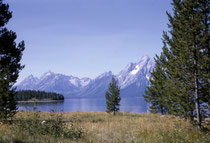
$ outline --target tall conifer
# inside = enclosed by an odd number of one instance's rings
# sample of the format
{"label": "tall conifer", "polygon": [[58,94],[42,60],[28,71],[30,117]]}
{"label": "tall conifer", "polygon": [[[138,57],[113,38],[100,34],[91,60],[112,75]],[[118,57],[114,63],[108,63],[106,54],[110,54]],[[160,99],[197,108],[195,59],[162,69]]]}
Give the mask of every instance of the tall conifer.
{"label": "tall conifer", "polygon": [[154,113],[158,113],[160,112],[162,114],[166,114],[167,112],[168,111],[166,106],[167,102],[165,97],[167,96],[165,90],[166,92],[167,84],[166,86],[167,80],[166,74],[164,70],[165,69],[163,64],[164,60],[164,56],[162,53],[160,57],[156,56],[155,63],[156,61],[155,70],[154,68],[151,74],[152,74],[152,78],[150,80],[150,84],[147,88],[146,93],[144,96],[144,97],[146,101],[151,103],[150,107],[150,111]]}
{"label": "tall conifer", "polygon": [[4,3],[3,0],[0,0],[0,119],[3,118],[5,119],[11,117],[15,114],[16,108],[16,103],[14,99],[15,94],[15,90],[13,87],[18,77],[20,71],[23,67],[20,63],[20,61],[22,57],[22,53],[25,47],[24,42],[20,42],[17,46],[15,41],[16,39],[16,33],[12,31],[9,31],[5,26],[9,20],[12,16],[12,12],[9,11],[9,5]]}
{"label": "tall conifer", "polygon": [[[198,128],[201,129],[201,112],[205,114],[206,110],[209,110],[204,108],[204,105],[209,105],[209,81],[210,77],[209,72],[209,0],[173,0],[173,15],[167,13],[170,22],[168,25],[169,29],[170,29],[168,33],[164,32],[163,36],[163,40],[164,46],[162,53],[165,57],[164,69],[167,80],[164,80],[167,86],[166,90],[160,95],[165,97],[169,104],[167,105],[168,113],[190,118],[192,122],[196,116]],[[152,77],[153,79],[153,72]]]}

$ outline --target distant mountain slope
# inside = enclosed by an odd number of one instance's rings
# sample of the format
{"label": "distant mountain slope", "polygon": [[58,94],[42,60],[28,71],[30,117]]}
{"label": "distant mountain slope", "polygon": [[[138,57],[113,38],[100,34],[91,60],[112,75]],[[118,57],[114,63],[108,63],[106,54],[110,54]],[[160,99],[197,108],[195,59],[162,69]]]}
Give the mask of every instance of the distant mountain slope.
{"label": "distant mountain slope", "polygon": [[76,77],[63,75],[61,74],[56,74],[50,71],[46,73],[45,73],[39,78],[34,77],[31,75],[25,79],[19,84],[17,86],[17,90],[25,90],[29,89],[36,90],[60,93],[66,95],[72,95],[79,92],[81,88],[82,88],[87,85],[92,80],[89,78],[84,78],[80,79]]}
{"label": "distant mountain slope", "polygon": [[81,89],[81,92],[78,93],[77,96],[86,97],[105,97],[105,93],[111,80],[113,75],[111,71],[110,72],[106,72],[102,74],[93,80],[91,81],[90,82],[87,86]]}
{"label": "distant mountain slope", "polygon": [[26,89],[31,90],[33,90],[35,88],[35,84],[40,80],[32,75],[31,75],[26,78],[20,83],[16,85],[18,90]]}
{"label": "distant mountain slope", "polygon": [[141,97],[144,92],[146,87],[149,83],[150,73],[154,66],[155,65],[153,60],[144,55],[138,63],[130,63],[121,71],[117,75],[113,75],[111,71],[104,73],[92,80],[89,78],[80,78],[58,74],[51,72],[44,73],[40,78],[35,77],[31,75],[23,80],[22,82],[17,85],[17,90],[24,90],[28,89],[35,90],[50,91],[59,93],[63,94],[67,97],[85,97],[89,98],[94,97],[103,97],[104,99],[105,92],[107,89],[112,77],[115,77],[121,89],[121,97]]}
{"label": "distant mountain slope", "polygon": [[154,67],[154,61],[149,58],[150,57],[145,56],[141,58],[141,60],[137,63],[132,63],[126,66],[126,68],[120,72],[117,76],[118,82],[119,80],[119,85],[121,88],[121,95],[123,96],[127,96],[131,97],[132,96],[139,96],[143,94],[147,85],[149,84],[150,73]]}

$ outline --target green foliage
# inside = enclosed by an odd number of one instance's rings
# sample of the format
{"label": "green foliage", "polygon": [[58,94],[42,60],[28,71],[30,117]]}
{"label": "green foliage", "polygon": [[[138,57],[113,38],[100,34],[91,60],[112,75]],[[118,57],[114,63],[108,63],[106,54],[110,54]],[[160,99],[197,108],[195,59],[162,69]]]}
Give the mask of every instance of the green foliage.
{"label": "green foliage", "polygon": [[22,91],[17,91],[17,92],[14,98],[15,98],[16,101],[26,101],[34,99],[41,100],[64,100],[64,96],[63,95],[52,92],[37,91],[33,90],[20,90]]}
{"label": "green foliage", "polygon": [[119,111],[120,102],[121,98],[119,95],[120,95],[120,89],[117,84],[116,80],[113,78],[112,77],[112,81],[109,85],[108,91],[106,91],[105,95],[106,99],[107,111],[108,113],[113,112],[115,116],[115,113]]}
{"label": "green foliage", "polygon": [[52,112],[50,120],[42,120],[40,116],[40,112],[35,112],[31,117],[25,120],[21,119],[17,122],[16,126],[13,127],[13,130],[20,131],[24,131],[30,135],[47,135],[52,136],[56,138],[63,138],[78,139],[83,137],[84,135],[84,131],[81,129],[83,128],[76,128],[72,121],[69,128],[67,127],[67,123],[63,121],[63,117],[62,113],[58,115],[56,115]]}
{"label": "green foliage", "polygon": [[163,50],[160,56],[156,56],[156,66],[152,73],[152,77],[150,80],[150,86],[148,86],[145,97],[146,101],[151,102],[151,111],[172,114],[188,118],[193,122],[196,117],[199,129],[201,125],[201,115],[204,117],[208,117],[209,107],[210,80],[210,76],[209,72],[210,70],[209,63],[210,59],[209,34],[209,0],[173,0],[173,15],[167,13],[170,22],[168,25],[169,29],[169,35],[165,31],[163,34]]}
{"label": "green foliage", "polygon": [[[8,79],[4,79],[6,80],[0,80],[0,86],[1,84],[0,89],[0,120],[2,119],[6,119],[13,116],[16,112],[16,103],[14,99],[13,100],[14,96],[13,96],[15,92],[13,91],[15,90],[10,90],[10,92],[8,88],[10,87],[7,86],[9,83]],[[0,79],[1,79],[6,75],[8,71],[5,72],[0,74]]]}
{"label": "green foliage", "polygon": [[20,61],[22,57],[22,53],[25,47],[24,43],[23,41],[17,45],[16,44],[15,40],[17,36],[15,32],[8,30],[5,26],[9,20],[12,16],[12,12],[9,11],[9,5],[2,2],[4,1],[0,0],[0,120],[3,119],[11,118],[16,112],[16,103],[14,99],[15,94],[15,90],[13,86],[17,79],[20,71],[24,66],[20,65]]}
{"label": "green foliage", "polygon": [[166,105],[167,103],[165,98],[167,95],[167,91],[166,93],[167,87],[167,78],[164,71],[164,56],[162,53],[159,59],[159,57],[155,57],[158,58],[154,61],[156,61],[155,69],[151,72],[152,77],[150,80],[150,86],[148,86],[146,91],[144,92],[147,94],[143,95],[146,101],[151,103],[151,104],[150,108],[152,113],[159,113],[166,114],[168,110]]}

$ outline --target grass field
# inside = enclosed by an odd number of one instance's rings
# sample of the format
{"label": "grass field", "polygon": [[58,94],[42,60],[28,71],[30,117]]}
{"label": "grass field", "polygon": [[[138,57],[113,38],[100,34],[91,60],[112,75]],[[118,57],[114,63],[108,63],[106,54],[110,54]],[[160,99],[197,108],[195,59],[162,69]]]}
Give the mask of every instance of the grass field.
{"label": "grass field", "polygon": [[[72,131],[79,131],[79,135],[82,135],[77,138],[70,138],[62,136],[58,137],[53,136],[49,135],[43,135],[41,131],[32,134],[31,132],[26,129],[24,131],[17,123],[7,124],[0,123],[0,142],[27,143],[34,143],[38,142],[43,143],[67,143],[71,142],[92,143],[210,143],[210,134],[207,132],[203,133],[199,133],[196,128],[191,125],[189,121],[182,119],[178,117],[170,116],[161,116],[158,114],[142,114],[124,113],[120,113],[115,116],[108,114],[104,112],[84,112],[64,113],[59,116],[60,113],[56,113],[40,112],[38,114],[38,118],[43,124],[43,120],[54,120],[57,116],[62,117],[62,121],[65,121],[65,125],[66,129],[71,129],[72,127],[76,128]],[[34,112],[21,111],[16,114],[16,120],[22,119],[26,120],[34,118]],[[32,128],[33,124],[28,127]],[[35,126],[34,128],[39,128]]]}

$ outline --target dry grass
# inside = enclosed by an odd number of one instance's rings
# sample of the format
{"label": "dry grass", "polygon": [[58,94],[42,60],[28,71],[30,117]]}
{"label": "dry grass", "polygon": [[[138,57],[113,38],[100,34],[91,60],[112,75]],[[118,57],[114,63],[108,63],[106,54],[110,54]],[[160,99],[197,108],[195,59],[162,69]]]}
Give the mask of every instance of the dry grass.
{"label": "dry grass", "polygon": [[[83,128],[85,135],[83,138],[75,140],[63,138],[57,138],[49,136],[35,135],[28,135],[25,131],[17,132],[13,130],[16,125],[10,125],[0,124],[0,141],[9,142],[13,141],[18,143],[25,142],[42,142],[44,143],[49,142],[55,143],[59,142],[62,143],[75,142],[104,143],[166,143],[204,143],[210,143],[210,134],[204,133],[199,134],[195,127],[194,127],[187,121],[178,117],[170,116],[161,117],[160,115],[156,114],[140,114],[124,113],[120,113],[115,116],[102,112],[75,112],[73,113],[63,113],[63,119],[67,121],[72,121],[75,126]],[[26,119],[33,116],[34,112],[19,112],[16,116],[17,120],[19,118]],[[58,113],[53,113],[41,112],[40,115],[43,120],[51,119],[53,117],[52,114],[60,114]],[[70,126],[68,122],[65,126]]]}

